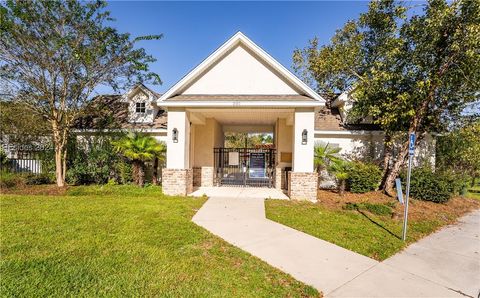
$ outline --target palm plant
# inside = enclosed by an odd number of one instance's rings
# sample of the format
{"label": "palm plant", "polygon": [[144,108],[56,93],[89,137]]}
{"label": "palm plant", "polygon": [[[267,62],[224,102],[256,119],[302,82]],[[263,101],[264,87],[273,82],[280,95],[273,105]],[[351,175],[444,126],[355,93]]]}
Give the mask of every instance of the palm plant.
{"label": "palm plant", "polygon": [[112,142],[116,151],[121,153],[126,158],[132,161],[133,169],[133,177],[134,183],[140,186],[143,186],[145,182],[145,162],[153,160],[157,158],[160,160],[164,160],[165,156],[164,157],[165,148],[164,144],[157,141],[154,137],[139,133],[130,133],[116,141]]}
{"label": "palm plant", "polygon": [[318,174],[317,179],[317,188],[320,186],[321,174],[322,171],[328,168],[328,166],[332,164],[337,163],[342,160],[338,155],[341,149],[342,148],[336,147],[331,147],[328,142],[324,145],[320,143],[316,143],[314,149],[314,162],[315,168]]}
{"label": "palm plant", "polygon": [[327,168],[330,164],[339,162],[341,159],[338,155],[341,149],[341,148],[337,147],[333,147],[328,144],[330,143],[328,143],[324,145],[322,144],[316,144],[314,148],[314,163],[317,170],[319,172]]}
{"label": "palm plant", "polygon": [[337,181],[338,190],[340,195],[343,196],[346,186],[346,182],[349,177],[348,173],[351,165],[348,161],[342,160],[332,163],[329,167],[329,171],[333,173],[334,174]]}

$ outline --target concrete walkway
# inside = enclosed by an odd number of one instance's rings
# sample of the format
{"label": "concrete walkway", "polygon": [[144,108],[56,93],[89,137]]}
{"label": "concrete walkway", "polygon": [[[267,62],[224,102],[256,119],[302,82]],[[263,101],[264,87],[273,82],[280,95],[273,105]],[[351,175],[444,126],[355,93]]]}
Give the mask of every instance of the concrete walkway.
{"label": "concrete walkway", "polygon": [[329,297],[477,297],[480,285],[480,210],[461,219],[458,225],[448,227],[410,246],[402,252],[380,263],[374,260],[314,237],[269,220],[265,216],[264,200],[261,193],[228,191],[228,197],[211,197],[193,218],[194,222],[227,241],[259,258],[299,280],[316,288]]}
{"label": "concrete walkway", "polygon": [[273,266],[291,275],[295,278],[324,292],[328,293],[356,277],[378,263],[371,259],[314,237],[269,220],[265,218],[264,201],[262,197],[253,198],[237,197],[222,198],[218,197],[211,197],[193,218],[194,222],[230,243],[258,257]]}
{"label": "concrete walkway", "polygon": [[329,294],[330,297],[475,297],[479,297],[480,289],[480,211],[476,211],[460,219],[458,224],[447,227],[411,245],[403,251],[375,266]]}
{"label": "concrete walkway", "polygon": [[188,195],[195,196],[201,196],[205,195],[208,197],[218,197],[227,198],[231,197],[236,198],[261,198],[282,199],[289,200],[289,197],[281,191],[277,189],[273,188],[241,187],[231,187],[224,186],[220,187],[200,187],[194,190],[194,192]]}

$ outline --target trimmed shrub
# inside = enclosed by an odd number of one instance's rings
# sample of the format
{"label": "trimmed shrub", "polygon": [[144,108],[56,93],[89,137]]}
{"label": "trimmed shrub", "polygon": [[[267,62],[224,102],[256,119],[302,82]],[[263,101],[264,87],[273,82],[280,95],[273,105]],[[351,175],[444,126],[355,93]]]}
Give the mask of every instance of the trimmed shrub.
{"label": "trimmed shrub", "polygon": [[[454,187],[450,183],[449,177],[442,173],[436,173],[426,166],[412,169],[410,189],[410,194],[412,198],[420,200],[436,202],[437,203],[445,203],[451,198],[454,192]],[[405,172],[402,176],[402,180],[405,185],[406,182],[406,176]]]}
{"label": "trimmed shrub", "polygon": [[8,159],[7,155],[4,150],[3,147],[0,147],[0,168],[2,168],[7,165],[9,160]]}
{"label": "trimmed shrub", "polygon": [[450,170],[446,170],[441,173],[442,177],[446,180],[450,188],[450,192],[454,195],[461,195],[465,194],[468,188],[468,182],[469,178],[468,175],[455,173],[455,172]]}
{"label": "trimmed shrub", "polygon": [[106,184],[109,180],[115,176],[115,167],[120,157],[115,153],[109,139],[100,137],[91,137],[93,138],[83,140],[83,142],[77,142],[75,150],[72,154],[73,159],[69,167],[67,167],[67,173],[66,178],[69,183],[77,185],[92,184]]}
{"label": "trimmed shrub", "polygon": [[348,183],[350,191],[354,193],[364,193],[376,190],[380,184],[381,178],[381,172],[380,168],[376,165],[371,163],[352,162],[348,172]]}

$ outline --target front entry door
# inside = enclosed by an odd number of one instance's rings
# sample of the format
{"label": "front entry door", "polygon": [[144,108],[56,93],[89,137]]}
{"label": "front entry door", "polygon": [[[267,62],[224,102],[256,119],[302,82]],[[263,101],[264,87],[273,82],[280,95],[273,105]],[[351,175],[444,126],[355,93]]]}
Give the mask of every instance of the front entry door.
{"label": "front entry door", "polygon": [[214,148],[215,174],[215,185],[220,186],[234,186],[267,187],[274,187],[275,149],[251,148]]}

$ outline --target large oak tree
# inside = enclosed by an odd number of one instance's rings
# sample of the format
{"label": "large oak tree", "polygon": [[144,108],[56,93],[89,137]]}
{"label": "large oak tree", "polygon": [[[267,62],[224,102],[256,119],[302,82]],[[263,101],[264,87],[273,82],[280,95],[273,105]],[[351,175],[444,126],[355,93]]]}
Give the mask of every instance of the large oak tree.
{"label": "large oak tree", "polygon": [[[480,80],[480,2],[476,0],[460,0],[449,2],[442,0],[431,0],[423,4],[423,11],[417,15],[418,7],[406,7],[403,3],[390,0],[371,1],[368,11],[360,15],[359,19],[347,22],[333,37],[330,44],[319,46],[317,39],[312,39],[307,47],[294,51],[294,63],[297,71],[316,86],[318,91],[332,93],[349,89],[356,102],[349,114],[349,121],[359,121],[370,118],[385,131],[384,170],[382,188],[388,192],[392,189],[394,180],[405,162],[408,152],[407,133],[417,133],[417,143],[428,132],[438,132],[447,129],[459,116],[467,104],[479,100]],[[396,138],[401,144],[397,155],[393,157],[393,145]]]}
{"label": "large oak tree", "polygon": [[160,39],[162,35],[155,35],[133,38],[127,33],[121,33],[111,26],[112,19],[104,1],[80,2],[75,0],[57,1],[44,0],[38,1],[20,1],[4,1],[0,5],[0,77],[13,91],[14,100],[20,101],[46,120],[49,125],[55,150],[56,178],[57,186],[65,186],[67,141],[75,120],[92,97],[92,93],[99,85],[109,85],[115,90],[123,89],[138,82],[160,83],[159,76],[149,70],[149,64],[156,60],[137,44],[140,40]]}

